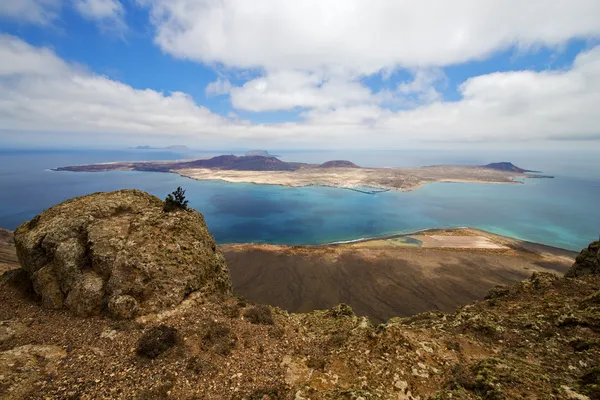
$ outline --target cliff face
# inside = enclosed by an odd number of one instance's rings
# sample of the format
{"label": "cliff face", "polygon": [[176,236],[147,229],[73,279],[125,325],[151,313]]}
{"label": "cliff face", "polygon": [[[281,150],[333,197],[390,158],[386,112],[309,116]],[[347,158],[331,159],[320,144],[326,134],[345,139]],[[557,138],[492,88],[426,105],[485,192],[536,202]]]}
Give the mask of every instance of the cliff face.
{"label": "cliff face", "polygon": [[167,213],[163,211],[163,202],[156,197],[134,190],[124,190],[111,193],[99,193],[70,200],[45,211],[17,229],[14,236],[18,256],[23,269],[27,272],[44,307],[58,309],[64,306],[79,316],[97,314],[107,308],[113,316],[130,318],[136,314],[154,312],[178,304],[191,292],[202,289],[211,292],[228,293],[230,289],[229,273],[223,257],[208,230],[201,214],[193,210],[181,210]]}

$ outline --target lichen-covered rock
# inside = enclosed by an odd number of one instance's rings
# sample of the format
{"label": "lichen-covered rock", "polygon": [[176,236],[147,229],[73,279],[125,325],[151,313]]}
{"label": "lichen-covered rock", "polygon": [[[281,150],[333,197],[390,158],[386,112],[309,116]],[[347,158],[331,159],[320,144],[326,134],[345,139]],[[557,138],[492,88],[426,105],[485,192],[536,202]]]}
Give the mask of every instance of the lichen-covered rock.
{"label": "lichen-covered rock", "polygon": [[135,315],[158,311],[179,304],[189,292],[201,289],[209,293],[228,293],[231,288],[229,273],[224,259],[208,229],[201,214],[191,209],[167,213],[163,212],[163,202],[158,198],[137,190],[122,190],[109,193],[98,193],[66,201],[43,212],[30,221],[21,225],[15,232],[15,244],[21,265],[31,278],[36,292],[41,296],[43,306],[50,308],[66,307],[76,314],[82,316],[96,314],[107,308],[116,317],[129,318]]}
{"label": "lichen-covered rock", "polygon": [[31,274],[31,278],[35,292],[42,297],[42,304],[45,308],[58,309],[63,307],[64,296],[55,273],[53,265],[49,264],[35,271]]}
{"label": "lichen-covered rock", "polygon": [[75,281],[66,299],[65,304],[75,315],[84,316],[98,314],[102,308],[104,297],[104,282],[101,276],[93,271],[87,271],[81,275],[80,278]]}
{"label": "lichen-covered rock", "polygon": [[588,275],[600,275],[600,240],[592,243],[585,249],[583,249],[577,257],[575,262],[573,265],[565,275],[567,277],[574,277]]}
{"label": "lichen-covered rock", "polygon": [[108,304],[108,308],[109,312],[112,316],[116,318],[129,319],[135,316],[138,308],[138,304],[137,300],[133,297],[128,295],[115,295],[110,298]]}

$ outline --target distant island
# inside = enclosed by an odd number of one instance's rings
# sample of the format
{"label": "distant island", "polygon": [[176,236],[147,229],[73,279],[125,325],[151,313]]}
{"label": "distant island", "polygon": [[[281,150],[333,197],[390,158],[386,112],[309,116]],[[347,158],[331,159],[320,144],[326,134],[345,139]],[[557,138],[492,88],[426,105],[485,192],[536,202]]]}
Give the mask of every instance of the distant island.
{"label": "distant island", "polygon": [[274,155],[265,150],[250,150],[252,151],[247,151],[245,154],[245,156],[254,156],[273,157],[281,157],[278,155]]}
{"label": "distant island", "polygon": [[140,145],[142,146],[130,147],[129,148],[129,149],[138,150],[168,150],[185,151],[190,150],[187,146],[183,145],[175,145],[164,147],[155,147],[144,145]]}
{"label": "distant island", "polygon": [[371,194],[391,190],[410,191],[427,183],[438,182],[505,183],[521,183],[520,178],[553,178],[549,176],[528,174],[529,170],[522,169],[508,162],[493,163],[479,166],[442,165],[412,168],[369,168],[361,167],[350,161],[344,160],[327,161],[321,164],[312,164],[297,162],[285,162],[273,156],[263,156],[257,155],[247,156],[221,155],[207,159],[174,161],[116,162],[109,163],[60,167],[53,171],[94,172],[117,170],[176,173],[182,176],[198,180],[221,180],[229,182],[278,185],[298,187],[309,186],[323,186],[349,189]]}

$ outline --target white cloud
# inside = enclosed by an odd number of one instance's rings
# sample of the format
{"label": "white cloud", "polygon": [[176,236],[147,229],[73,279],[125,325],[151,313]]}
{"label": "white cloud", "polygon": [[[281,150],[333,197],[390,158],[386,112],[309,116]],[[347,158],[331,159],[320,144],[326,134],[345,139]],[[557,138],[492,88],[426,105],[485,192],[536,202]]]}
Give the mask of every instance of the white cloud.
{"label": "white cloud", "polygon": [[119,0],[73,0],[73,5],[78,12],[86,19],[94,21],[99,24],[101,29],[119,32],[123,32],[126,27],[124,19],[125,10]]}
{"label": "white cloud", "polygon": [[217,78],[217,80],[208,84],[206,88],[206,94],[210,96],[215,95],[224,95],[229,93],[232,87],[232,85],[228,79]]}
{"label": "white cloud", "polygon": [[325,79],[317,75],[298,71],[277,71],[247,82],[241,87],[235,87],[230,90],[232,105],[238,109],[258,112],[262,111],[289,110],[295,108],[328,108],[358,104],[371,101],[373,95],[371,91],[359,83],[336,77]]}
{"label": "white cloud", "polygon": [[24,42],[11,36],[5,35],[0,35],[0,59],[4,61],[0,65],[0,77],[15,75],[59,75],[68,71],[69,67],[50,50],[43,48],[35,48]]}
{"label": "white cloud", "polygon": [[17,20],[23,22],[45,25],[51,23],[58,15],[61,5],[61,0],[0,0],[0,18],[8,18]]}
{"label": "white cloud", "polygon": [[430,103],[442,99],[441,93],[436,89],[436,85],[445,85],[446,81],[446,77],[442,70],[438,69],[416,70],[412,81],[404,82],[400,83],[397,87],[397,94],[414,97],[414,103]]}
{"label": "white cloud", "polygon": [[559,46],[576,37],[585,38],[600,35],[600,0],[457,0],[453,1],[441,0],[404,1],[392,0],[164,0],[137,0],[150,8],[153,22],[156,27],[156,42],[164,51],[179,57],[240,68],[263,68],[270,71],[289,70],[350,72],[356,74],[372,74],[385,69],[443,66],[483,58],[496,51],[516,45],[520,48],[535,46]]}
{"label": "white cloud", "polygon": [[[505,72],[472,77],[459,86],[461,97],[458,101],[436,100],[409,110],[391,111],[373,99],[379,95],[361,87],[347,89],[356,93],[351,95],[338,88],[328,98],[326,85],[332,83],[309,73],[298,73],[295,77],[268,73],[264,79],[274,88],[268,95],[252,98],[263,109],[272,109],[281,101],[296,106],[303,102],[307,109],[302,112],[302,121],[272,124],[256,124],[246,121],[221,117],[196,104],[190,96],[180,92],[167,94],[148,89],[141,90],[72,66],[59,58],[50,50],[32,46],[14,37],[0,35],[0,55],[3,61],[0,68],[0,125],[6,138],[30,132],[47,132],[50,136],[59,132],[71,133],[73,139],[88,137],[99,138],[103,134],[119,134],[122,140],[127,137],[164,138],[170,135],[211,143],[246,145],[267,142],[274,147],[398,148],[415,141],[450,141],[489,140],[520,141],[554,139],[600,139],[600,116],[596,110],[600,100],[600,46],[579,54],[571,68],[560,71],[527,71]],[[401,90],[418,93],[430,85],[416,72],[414,81],[403,86]],[[304,93],[301,100],[286,100],[290,91],[297,90]],[[234,91],[243,88],[231,88],[233,99]],[[252,88],[246,95],[256,93]],[[348,96],[343,102],[339,96]]]}
{"label": "white cloud", "polygon": [[[382,109],[377,118],[386,113],[384,106],[411,108],[440,103],[447,109],[439,89],[447,83],[440,67],[488,58],[493,53],[515,47],[522,51],[532,48],[547,47],[559,48],[574,38],[600,38],[600,0],[530,0],[526,2],[519,0],[427,0],[419,1],[377,0],[137,0],[141,4],[148,7],[156,30],[155,42],[164,51],[174,56],[229,68],[258,70],[262,76],[250,80],[241,86],[232,87],[228,81],[219,80],[207,87],[207,94],[228,94],[235,109],[256,112],[301,109],[306,116],[329,115],[336,118],[346,110]],[[413,71],[413,80],[401,83],[395,90],[386,90],[375,93],[361,83],[361,78],[378,73],[387,76],[399,69]]]}
{"label": "white cloud", "polygon": [[108,78],[83,71],[66,63],[49,50],[31,46],[14,37],[3,35],[0,39],[0,51],[3,61],[0,71],[0,126],[7,131],[39,131],[89,133],[107,132],[112,133],[197,135],[214,134],[217,127],[227,124],[226,120],[197,105],[189,95],[179,92],[175,92],[167,95],[150,89],[140,90]]}

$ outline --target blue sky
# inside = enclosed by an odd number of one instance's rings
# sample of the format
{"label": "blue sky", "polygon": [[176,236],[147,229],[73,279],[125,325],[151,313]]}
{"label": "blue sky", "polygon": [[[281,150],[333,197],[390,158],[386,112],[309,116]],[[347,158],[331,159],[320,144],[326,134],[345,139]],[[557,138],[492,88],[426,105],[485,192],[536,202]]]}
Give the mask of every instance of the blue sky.
{"label": "blue sky", "polygon": [[20,6],[3,1],[0,7],[0,53],[8,66],[0,72],[0,144],[19,146],[34,142],[48,145],[75,144],[96,146],[109,141],[118,145],[143,144],[203,143],[208,147],[259,144],[280,148],[324,148],[341,146],[351,148],[399,148],[430,143],[499,142],[517,144],[548,142],[598,143],[600,120],[594,105],[600,103],[600,3],[594,0],[558,1],[531,1],[526,7],[515,1],[458,1],[450,9],[443,0],[418,3],[380,0],[314,1],[257,0],[253,6],[241,0],[123,0],[24,0]]}

